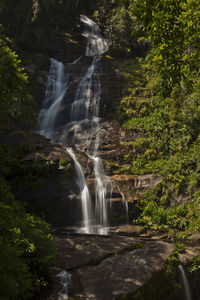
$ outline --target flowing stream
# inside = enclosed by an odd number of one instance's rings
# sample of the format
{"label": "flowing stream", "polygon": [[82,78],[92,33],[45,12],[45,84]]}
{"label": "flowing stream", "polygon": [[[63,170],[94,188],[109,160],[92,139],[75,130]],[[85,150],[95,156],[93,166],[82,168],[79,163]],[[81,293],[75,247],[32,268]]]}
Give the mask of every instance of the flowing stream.
{"label": "flowing stream", "polygon": [[[85,15],[81,15],[80,20],[84,25],[85,29],[83,34],[87,42],[85,54],[86,57],[91,57],[91,64],[88,68],[85,74],[79,82],[71,108],[70,116],[65,125],[59,133],[59,143],[66,145],[71,145],[65,149],[74,161],[76,173],[76,183],[80,190],[82,219],[82,226],[77,231],[89,234],[107,234],[109,225],[108,214],[109,205],[112,200],[112,191],[113,187],[112,182],[105,172],[102,160],[98,157],[100,120],[99,115],[101,96],[100,67],[101,55],[109,49],[106,41],[103,37],[99,28],[94,22]],[[62,107],[63,98],[67,96],[67,92],[69,77],[63,64],[51,58],[51,64],[45,96],[39,116],[40,126],[40,133],[53,140],[58,134],[57,121],[59,118],[59,112]],[[76,156],[76,151],[73,150],[84,151],[93,164],[94,169],[95,201],[92,202],[91,198],[82,167]],[[128,216],[128,204],[124,201],[127,220]],[[78,57],[72,64],[77,64],[82,57]],[[123,201],[125,199],[121,193]]]}

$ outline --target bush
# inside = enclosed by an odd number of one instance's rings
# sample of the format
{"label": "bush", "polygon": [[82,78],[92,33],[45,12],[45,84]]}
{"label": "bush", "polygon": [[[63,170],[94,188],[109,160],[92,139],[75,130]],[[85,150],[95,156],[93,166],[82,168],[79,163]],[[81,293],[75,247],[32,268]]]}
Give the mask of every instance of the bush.
{"label": "bush", "polygon": [[40,286],[45,284],[45,276],[47,276],[47,270],[51,262],[54,255],[54,251],[51,242],[50,227],[42,220],[37,217],[32,216],[26,213],[22,205],[16,201],[10,192],[8,187],[4,179],[0,177],[0,247],[0,255],[1,259],[0,272],[0,297],[5,300],[12,299],[28,299]]}

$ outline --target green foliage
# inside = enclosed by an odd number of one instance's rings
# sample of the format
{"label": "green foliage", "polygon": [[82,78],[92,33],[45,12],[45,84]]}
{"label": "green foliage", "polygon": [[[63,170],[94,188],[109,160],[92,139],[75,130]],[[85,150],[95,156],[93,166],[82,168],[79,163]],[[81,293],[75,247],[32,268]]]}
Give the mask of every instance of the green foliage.
{"label": "green foliage", "polygon": [[[185,236],[199,230],[200,219],[199,216],[199,201],[196,193],[200,186],[200,156],[199,152],[200,142],[199,130],[200,120],[199,110],[200,102],[199,94],[200,96],[199,80],[194,77],[189,91],[183,83],[183,86],[175,85],[172,89],[171,95],[168,97],[161,96],[162,85],[158,86],[153,90],[148,92],[144,101],[142,86],[143,86],[143,80],[138,84],[133,82],[132,86],[136,85],[134,91],[130,93],[122,99],[119,109],[124,128],[134,131],[137,137],[134,141],[127,142],[131,147],[130,154],[123,158],[125,163],[132,164],[125,173],[137,174],[158,173],[162,175],[163,179],[163,184],[158,187],[159,191],[155,191],[145,194],[144,201],[140,205],[141,214],[137,221],[149,228],[160,229],[166,229],[170,232],[184,232]],[[186,204],[180,204],[178,198],[182,199],[184,194]],[[148,83],[148,89],[153,88],[149,83],[152,77],[147,77]],[[146,64],[142,67],[149,69]],[[137,65],[141,71],[142,66]],[[193,194],[196,195],[192,201]]]}
{"label": "green foliage", "polygon": [[185,253],[186,249],[186,246],[182,243],[175,243],[176,251],[177,249],[178,253]]}
{"label": "green foliage", "polygon": [[138,249],[144,246],[146,244],[143,242],[135,242],[131,244],[127,247],[121,250],[117,250],[115,251],[115,255],[122,255],[126,253],[130,252],[136,249]]}
{"label": "green foliage", "polygon": [[[1,260],[0,273],[0,298],[7,300],[12,299],[27,299],[42,286],[46,284],[47,270],[54,255],[54,251],[51,242],[50,227],[41,219],[27,213],[22,205],[16,201],[10,191],[9,186],[13,186],[13,177],[16,183],[16,178],[23,178],[19,161],[20,157],[30,150],[28,144],[22,144],[18,146],[12,147],[0,145],[0,158],[2,167],[0,171],[0,254]],[[26,173],[23,184],[28,182],[29,177]],[[38,165],[37,172],[41,169]],[[14,188],[17,188],[15,184]]]}
{"label": "green foliage", "polygon": [[160,0],[152,1],[137,0],[139,1],[133,1],[131,5],[133,11],[137,18],[138,27],[142,28],[144,33],[148,38],[152,46],[149,64],[151,65],[151,75],[155,78],[160,77],[160,84],[162,87],[159,92],[164,95],[169,95],[175,85],[180,85],[181,81],[183,81],[186,87],[190,88],[191,79],[198,76],[199,62],[199,21],[200,17],[199,12],[200,5],[198,1],[192,0],[180,0],[176,1],[170,0],[158,1]]}
{"label": "green foliage", "polygon": [[23,70],[20,66],[20,61],[17,55],[9,46],[10,42],[0,31],[0,120],[0,135],[3,135],[13,123],[19,122],[27,126],[31,126],[33,123],[35,115],[34,108],[34,104],[28,92],[27,93],[26,85],[28,80],[26,75]]}
{"label": "green foliage", "polygon": [[193,275],[198,272],[199,274],[200,270],[200,255],[197,256],[189,262],[186,264],[186,268],[187,272],[191,275]]}
{"label": "green foliage", "polygon": [[[108,40],[111,47],[122,50],[126,55],[142,51],[145,48],[146,44],[144,40],[139,40],[140,33],[137,31],[136,26],[137,28],[136,18],[133,12],[130,8],[129,3],[126,3],[126,5],[119,5],[119,0],[110,0],[112,1],[101,0],[97,10],[95,13],[95,16],[99,23],[101,24],[104,34]],[[132,34],[134,31],[134,35]]]}
{"label": "green foliage", "polygon": [[13,197],[8,188],[6,181],[0,176],[0,244],[1,244],[0,251],[1,262],[0,271],[0,297],[5,300],[10,299],[28,299],[36,289],[37,290],[42,285],[46,283],[43,278],[47,273],[47,269],[53,257],[53,249],[51,243],[51,237],[49,233],[49,226],[42,220],[26,213],[23,207]]}
{"label": "green foliage", "polygon": [[[1,162],[0,177],[0,255],[1,259],[0,274],[0,298],[5,300],[18,299],[27,299],[31,297],[33,293],[39,289],[41,285],[46,284],[47,269],[54,254],[53,248],[51,244],[50,227],[42,220],[27,213],[22,205],[15,200],[9,188],[14,183],[16,189],[16,182],[20,177],[20,184],[24,178],[23,184],[30,182],[30,173],[23,178],[22,168],[19,160],[23,154],[30,150],[28,144],[23,144],[17,147],[0,146],[0,158]],[[20,61],[17,55],[11,48],[11,43],[2,33],[1,27],[0,38],[0,137],[6,135],[12,128],[16,129],[16,126],[25,126],[29,128],[32,126],[35,118],[34,104],[27,90],[28,79],[20,65]],[[32,182],[34,184],[38,175],[33,175]],[[38,168],[35,172],[38,174]]]}

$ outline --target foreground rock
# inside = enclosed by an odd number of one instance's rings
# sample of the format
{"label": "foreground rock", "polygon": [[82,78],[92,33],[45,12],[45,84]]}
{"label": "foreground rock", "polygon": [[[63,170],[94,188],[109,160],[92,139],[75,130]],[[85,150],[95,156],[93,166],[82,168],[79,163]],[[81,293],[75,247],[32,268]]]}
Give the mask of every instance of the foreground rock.
{"label": "foreground rock", "polygon": [[111,300],[121,298],[125,299],[126,296],[133,294],[142,286],[151,279],[152,276],[163,267],[164,263],[169,256],[173,248],[171,244],[164,242],[158,241],[156,242],[146,242],[143,247],[118,256],[114,256],[104,260],[98,265],[80,269],[72,274],[72,286],[78,279],[80,290],[78,291],[74,290],[74,295],[75,299],[107,300]]}
{"label": "foreground rock", "polygon": [[135,294],[136,291],[151,279],[153,275],[163,268],[164,264],[171,253],[173,249],[173,245],[169,243],[161,241],[144,241],[132,237],[122,236],[86,236],[57,236],[54,240],[54,244],[59,250],[59,254],[55,262],[55,266],[52,270],[51,275],[55,282],[51,284],[46,293],[40,296],[37,300],[57,300],[62,287],[56,281],[56,274],[64,270],[68,271],[71,275],[71,282],[69,288],[69,300],[81,299],[88,300],[102,300],[125,299],[130,296]]}
{"label": "foreground rock", "polygon": [[87,265],[98,264],[102,260],[107,257],[115,254],[120,251],[124,250],[135,243],[140,242],[140,240],[137,240],[131,237],[115,236],[103,236],[93,235],[79,235],[81,236],[61,237],[55,237],[54,241],[54,245],[59,249],[59,254],[57,258],[56,263],[57,267],[62,268],[68,270],[73,270]]}

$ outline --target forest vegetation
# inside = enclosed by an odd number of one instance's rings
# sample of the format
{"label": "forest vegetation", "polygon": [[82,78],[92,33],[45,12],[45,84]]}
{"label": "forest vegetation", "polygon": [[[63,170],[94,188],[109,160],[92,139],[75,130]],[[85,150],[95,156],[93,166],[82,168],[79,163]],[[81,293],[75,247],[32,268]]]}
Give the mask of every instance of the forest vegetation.
{"label": "forest vegetation", "polygon": [[[122,70],[129,87],[119,106],[116,110],[122,127],[135,132],[137,136],[135,140],[127,142],[130,148],[129,153],[123,157],[123,163],[128,166],[115,172],[129,174],[162,174],[163,180],[155,189],[145,193],[142,200],[135,205],[132,214],[134,224],[141,224],[147,228],[165,231],[185,238],[200,230],[200,79],[199,75],[200,65],[200,2],[195,0],[113,0],[87,1],[79,1],[78,9],[76,0],[29,0],[11,1],[1,0],[0,7],[0,133],[1,140],[11,132],[23,129],[29,130],[33,128],[36,121],[37,109],[36,101],[31,94],[28,78],[23,69],[19,56],[25,57],[27,53],[37,52],[48,56],[51,51],[48,39],[50,33],[73,32],[74,20],[83,11],[92,14],[99,23],[112,48],[117,49],[116,62]],[[42,219],[27,212],[26,207],[16,200],[12,192],[13,183],[12,178],[16,170],[20,168],[20,157],[30,145],[24,144],[16,147],[0,144],[0,158],[1,162],[0,181],[0,299],[28,299],[46,283],[46,274],[54,253],[51,241],[50,226]]]}
{"label": "forest vegetation", "polygon": [[[136,222],[151,228],[168,230],[173,233],[178,232],[185,236],[199,230],[200,222],[199,203],[200,199],[199,188],[200,179],[199,166],[199,138],[200,118],[199,109],[200,105],[199,56],[199,34],[200,4],[196,1],[167,1],[136,1],[132,3],[127,1],[122,2],[123,7],[127,5],[136,18],[135,30],[140,39],[148,39],[150,50],[138,60],[136,65],[140,67],[143,74],[140,78],[132,76],[132,82],[134,86],[130,86],[129,94],[121,102],[119,110],[119,116],[124,127],[137,132],[138,138],[131,143],[132,151],[127,155],[126,160],[130,165],[125,172],[135,174],[160,173],[163,177],[163,181],[155,190],[147,192],[139,205],[140,215]],[[125,68],[130,70],[132,66],[126,65]],[[142,98],[136,95],[142,93]]]}

